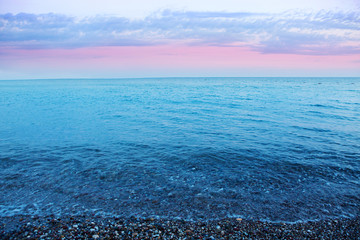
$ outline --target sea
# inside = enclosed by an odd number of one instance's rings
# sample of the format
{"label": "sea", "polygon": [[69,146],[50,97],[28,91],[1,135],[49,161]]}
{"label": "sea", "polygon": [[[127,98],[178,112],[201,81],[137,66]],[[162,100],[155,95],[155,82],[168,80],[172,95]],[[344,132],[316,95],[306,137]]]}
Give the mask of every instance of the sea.
{"label": "sea", "polygon": [[360,215],[360,78],[285,78],[172,78],[4,80],[0,81],[0,217],[24,215],[37,216],[58,216],[79,215],[197,220],[206,220],[236,217],[276,222],[282,221],[289,222],[355,217]]}

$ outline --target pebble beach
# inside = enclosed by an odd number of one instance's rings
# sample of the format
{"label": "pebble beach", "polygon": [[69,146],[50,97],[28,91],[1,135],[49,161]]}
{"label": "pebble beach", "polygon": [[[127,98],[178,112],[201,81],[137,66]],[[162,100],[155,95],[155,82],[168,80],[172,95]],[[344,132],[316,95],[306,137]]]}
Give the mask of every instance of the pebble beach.
{"label": "pebble beach", "polygon": [[57,218],[53,216],[47,217],[39,217],[18,216],[14,217],[3,217],[0,221],[0,239],[360,239],[360,218],[344,219],[338,219],[290,223],[280,222],[276,223],[238,218],[231,218],[219,220],[205,221],[192,221],[159,219],[149,218],[145,219],[132,217],[127,219],[123,218],[117,218],[78,216],[72,216]]}

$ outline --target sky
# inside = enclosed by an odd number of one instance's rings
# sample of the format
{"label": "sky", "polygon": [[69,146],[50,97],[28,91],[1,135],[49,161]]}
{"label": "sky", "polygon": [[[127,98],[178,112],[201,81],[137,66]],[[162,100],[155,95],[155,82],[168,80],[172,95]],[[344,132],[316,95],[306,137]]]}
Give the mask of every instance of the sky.
{"label": "sky", "polygon": [[60,1],[26,0],[0,0],[0,79],[55,78],[117,78],[140,77],[235,77],[315,76],[334,77],[360,76],[360,0],[355,0],[163,0],[134,0],[130,1],[116,0],[64,0]]}

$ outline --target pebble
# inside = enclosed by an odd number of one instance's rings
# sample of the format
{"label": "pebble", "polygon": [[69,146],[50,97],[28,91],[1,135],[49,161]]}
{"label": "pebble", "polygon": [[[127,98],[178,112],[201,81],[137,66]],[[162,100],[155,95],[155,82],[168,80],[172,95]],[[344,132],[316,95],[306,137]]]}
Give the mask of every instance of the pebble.
{"label": "pebble", "polygon": [[[219,220],[203,221],[186,221],[182,219],[165,220],[150,218],[146,219],[136,218],[121,218],[91,217],[83,216],[77,217],[73,216],[72,218],[65,217],[51,220],[47,219],[32,220],[26,217],[26,221],[21,221],[15,217],[0,217],[0,239],[98,239],[211,239],[330,239],[359,239],[360,234],[360,218],[328,220],[303,222],[301,223],[274,223],[243,219],[235,218],[231,218]],[[9,226],[18,224],[15,229],[6,229],[5,226]]]}

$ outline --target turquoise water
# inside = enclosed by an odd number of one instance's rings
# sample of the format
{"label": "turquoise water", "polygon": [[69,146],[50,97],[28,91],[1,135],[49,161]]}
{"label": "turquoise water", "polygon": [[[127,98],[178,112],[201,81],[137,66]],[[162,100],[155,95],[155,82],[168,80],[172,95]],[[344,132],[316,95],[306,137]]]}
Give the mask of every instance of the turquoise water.
{"label": "turquoise water", "polygon": [[21,214],[40,215],[97,214],[101,215],[198,219],[206,219],[236,216],[275,221],[295,221],[358,216],[360,212],[360,78],[165,78],[159,79],[79,80],[44,80],[0,81],[0,217]]}

